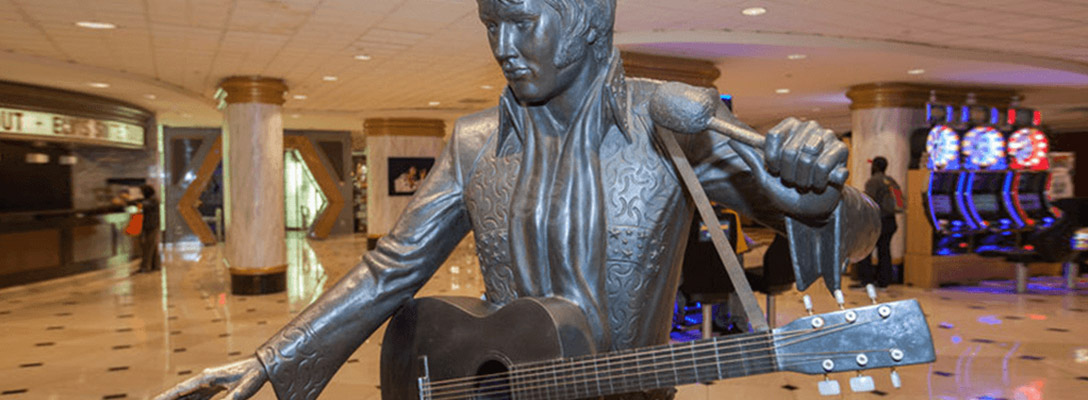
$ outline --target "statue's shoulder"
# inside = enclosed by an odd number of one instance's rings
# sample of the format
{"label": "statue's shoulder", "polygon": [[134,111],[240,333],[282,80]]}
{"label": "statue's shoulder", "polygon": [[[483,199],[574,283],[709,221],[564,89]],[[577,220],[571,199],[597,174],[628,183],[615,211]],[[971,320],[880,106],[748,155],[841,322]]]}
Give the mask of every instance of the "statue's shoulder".
{"label": "statue's shoulder", "polygon": [[637,77],[626,77],[625,82],[626,88],[632,96],[632,112],[636,114],[648,114],[648,103],[659,86],[661,86],[666,81]]}
{"label": "statue's shoulder", "polygon": [[453,136],[458,146],[458,151],[463,151],[478,152],[497,131],[499,123],[499,115],[497,107],[493,107],[458,118],[455,124],[453,132]]}

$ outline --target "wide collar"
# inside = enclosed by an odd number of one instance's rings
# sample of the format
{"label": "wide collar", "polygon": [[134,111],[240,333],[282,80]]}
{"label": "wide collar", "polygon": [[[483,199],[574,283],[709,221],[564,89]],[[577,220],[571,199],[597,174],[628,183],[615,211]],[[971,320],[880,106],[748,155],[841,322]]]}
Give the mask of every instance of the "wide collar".
{"label": "wide collar", "polygon": [[[606,135],[614,125],[624,136],[628,143],[632,143],[628,123],[628,111],[630,98],[627,94],[625,75],[618,49],[613,48],[609,61],[609,68],[603,71],[604,79],[595,79],[593,84],[579,108],[584,108],[589,101],[603,101],[599,116],[582,116],[582,118],[598,118],[602,121],[600,135]],[[526,107],[519,104],[508,85],[500,98],[498,110],[499,114],[498,140],[496,150],[500,153],[508,137],[513,134],[523,145],[526,139],[525,125],[528,117]],[[604,140],[603,136],[598,140],[594,140],[598,145]]]}

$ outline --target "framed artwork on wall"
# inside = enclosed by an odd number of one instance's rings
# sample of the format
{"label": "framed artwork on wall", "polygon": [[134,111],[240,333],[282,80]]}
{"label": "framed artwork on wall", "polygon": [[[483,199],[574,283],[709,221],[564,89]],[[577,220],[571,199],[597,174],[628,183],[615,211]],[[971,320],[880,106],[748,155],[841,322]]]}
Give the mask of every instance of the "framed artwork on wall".
{"label": "framed artwork on wall", "polygon": [[389,196],[410,196],[414,194],[430,171],[434,164],[436,158],[408,158],[392,157],[388,159],[388,165],[389,187],[388,192]]}

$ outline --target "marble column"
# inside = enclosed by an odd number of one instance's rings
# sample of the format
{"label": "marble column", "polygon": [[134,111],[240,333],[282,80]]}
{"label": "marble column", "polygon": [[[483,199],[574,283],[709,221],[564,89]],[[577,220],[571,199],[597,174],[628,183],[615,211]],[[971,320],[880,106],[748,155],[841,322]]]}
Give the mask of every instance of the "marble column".
{"label": "marble column", "polygon": [[[965,103],[970,92],[981,105],[1007,107],[1015,92],[982,88],[951,87],[903,83],[874,83],[851,87],[846,94],[851,100],[852,120],[851,153],[849,164],[851,185],[863,190],[865,183],[871,175],[871,160],[880,155],[888,160],[887,175],[897,181],[904,193],[915,193],[917,188],[908,188],[907,173],[911,158],[910,138],[914,131],[928,126],[925,113],[925,104],[934,95],[938,102],[960,105]],[[897,219],[898,230],[891,241],[891,251],[894,264],[902,264],[907,233],[906,215],[899,214]],[[907,201],[922,201],[908,197]]]}
{"label": "marble column", "polygon": [[224,108],[223,165],[225,186],[226,230],[225,261],[230,271],[233,294],[249,295],[281,292],[286,289],[286,254],[285,231],[283,141],[282,105],[287,88],[282,80],[259,77],[232,77],[221,82]]}
{"label": "marble column", "polygon": [[444,139],[446,135],[445,121],[435,119],[401,118],[373,118],[364,120],[364,130],[368,155],[367,160],[367,213],[368,247],[373,248],[378,238],[388,233],[412,197],[410,196],[390,195],[391,180],[389,174],[390,158],[428,158],[437,159],[445,144]]}

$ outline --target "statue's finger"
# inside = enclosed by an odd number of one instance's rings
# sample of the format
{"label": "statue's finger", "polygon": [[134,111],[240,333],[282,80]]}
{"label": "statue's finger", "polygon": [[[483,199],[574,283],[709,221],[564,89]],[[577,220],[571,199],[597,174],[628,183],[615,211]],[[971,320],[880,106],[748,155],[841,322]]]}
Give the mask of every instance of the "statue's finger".
{"label": "statue's finger", "polygon": [[244,400],[253,396],[264,384],[265,380],[259,371],[251,371],[244,376],[241,380],[241,382],[224,398],[230,400]]}
{"label": "statue's finger", "polygon": [[178,384],[165,392],[154,398],[154,400],[176,400],[181,399],[194,398],[190,396],[206,385],[210,378],[206,375],[202,374],[190,378]]}

